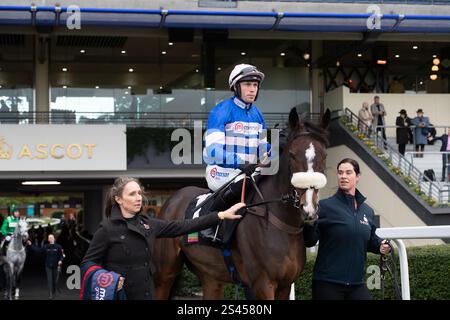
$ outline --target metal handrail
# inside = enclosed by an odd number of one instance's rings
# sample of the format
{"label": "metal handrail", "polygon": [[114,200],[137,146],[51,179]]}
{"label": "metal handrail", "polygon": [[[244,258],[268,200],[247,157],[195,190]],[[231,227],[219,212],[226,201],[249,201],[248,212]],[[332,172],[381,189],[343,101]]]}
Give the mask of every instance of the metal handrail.
{"label": "metal handrail", "polygon": [[372,141],[374,145],[380,150],[384,150],[384,158],[390,160],[391,164],[399,168],[404,175],[410,179],[415,185],[419,186],[421,192],[422,192],[428,197],[433,199],[439,203],[449,202],[450,192],[448,186],[442,186],[436,182],[432,181],[426,176],[405,157],[387,143],[387,142],[384,138],[380,137],[378,133],[370,134],[369,127],[354,113],[349,109],[345,107],[345,115],[352,125],[354,125],[363,135],[364,133],[366,139]]}
{"label": "metal handrail", "polygon": [[[202,127],[205,128],[209,114],[208,112],[78,112],[66,110],[54,110],[49,112],[38,112],[34,111],[18,112],[0,112],[0,124],[34,124],[38,123],[57,124],[109,124],[114,123],[125,124],[129,127],[177,128],[181,127],[186,128],[195,128],[195,121],[202,121]],[[288,112],[284,113],[264,113],[264,116],[267,128],[277,128],[282,129],[286,127],[289,120]],[[309,113],[303,117],[315,122],[321,114],[315,113]]]}

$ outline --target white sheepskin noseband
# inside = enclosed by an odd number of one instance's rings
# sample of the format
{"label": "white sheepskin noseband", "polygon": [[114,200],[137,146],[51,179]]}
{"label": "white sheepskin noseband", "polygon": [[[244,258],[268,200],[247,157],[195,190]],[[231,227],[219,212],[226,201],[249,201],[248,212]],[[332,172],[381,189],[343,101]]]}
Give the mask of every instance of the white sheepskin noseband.
{"label": "white sheepskin noseband", "polygon": [[298,173],[294,173],[291,180],[291,184],[295,187],[299,189],[308,189],[310,188],[319,189],[323,188],[326,184],[327,183],[327,179],[325,175],[319,172],[296,172]]}

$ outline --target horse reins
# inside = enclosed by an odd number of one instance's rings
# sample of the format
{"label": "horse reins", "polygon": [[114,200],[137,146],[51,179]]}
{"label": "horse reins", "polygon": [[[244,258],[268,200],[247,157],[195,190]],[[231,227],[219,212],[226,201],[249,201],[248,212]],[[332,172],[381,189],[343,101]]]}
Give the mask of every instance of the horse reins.
{"label": "horse reins", "polygon": [[[387,239],[386,242],[390,247],[391,249],[389,254],[381,254],[380,259],[380,268],[381,290],[382,300],[384,300],[385,292],[385,286],[386,272],[388,272],[391,278],[392,284],[394,288],[395,295],[397,300],[402,300],[402,297],[398,283],[397,272],[396,273],[397,267],[395,261],[394,247],[391,244],[389,239]],[[388,255],[390,258],[389,260]]]}

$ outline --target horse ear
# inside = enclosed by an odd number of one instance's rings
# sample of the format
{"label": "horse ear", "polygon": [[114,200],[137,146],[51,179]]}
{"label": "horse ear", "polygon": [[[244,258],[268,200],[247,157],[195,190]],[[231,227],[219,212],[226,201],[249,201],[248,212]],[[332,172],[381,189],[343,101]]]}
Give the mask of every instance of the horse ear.
{"label": "horse ear", "polygon": [[289,126],[292,132],[293,131],[297,131],[299,128],[301,124],[300,121],[296,108],[294,108],[296,107],[292,108],[289,114]]}
{"label": "horse ear", "polygon": [[330,123],[331,117],[331,113],[329,108],[327,108],[327,109],[323,115],[321,120],[321,124],[322,128],[327,129]]}

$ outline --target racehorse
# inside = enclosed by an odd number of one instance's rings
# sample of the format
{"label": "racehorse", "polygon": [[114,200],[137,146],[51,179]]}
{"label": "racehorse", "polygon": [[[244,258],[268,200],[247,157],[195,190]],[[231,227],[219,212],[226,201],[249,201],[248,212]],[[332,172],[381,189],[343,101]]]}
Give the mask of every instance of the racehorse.
{"label": "racehorse", "polygon": [[[302,232],[305,221],[311,222],[317,219],[318,201],[318,190],[326,184],[325,167],[327,138],[326,131],[330,117],[329,110],[323,115],[320,126],[300,119],[294,107],[289,114],[289,128],[282,132],[287,139],[285,144],[280,143],[279,168],[277,174],[261,177],[258,187],[264,199],[279,199],[269,203],[266,211],[263,205],[253,212],[249,210],[235,230],[235,237],[229,246],[237,270],[242,281],[249,286],[257,299],[288,299],[291,286],[303,269],[307,257]],[[189,260],[187,266],[199,277],[202,287],[204,299],[222,299],[224,284],[232,282],[220,250],[213,247],[195,244],[186,245],[182,237],[172,239],[158,239],[155,244],[153,261],[156,267],[155,278],[155,299],[168,299],[176,277],[181,271],[185,259]],[[186,187],[178,191],[163,204],[159,218],[169,220],[184,219],[185,211],[190,201],[194,198],[210,190],[194,187]],[[246,198],[247,205],[259,197],[252,192]],[[289,203],[281,201],[284,195],[292,195],[295,201]]]}
{"label": "racehorse", "polygon": [[6,255],[6,261],[9,265],[9,274],[7,277],[11,283],[7,286],[10,288],[8,294],[8,299],[12,299],[12,290],[16,291],[15,292],[14,298],[19,300],[20,291],[19,289],[21,277],[25,262],[26,258],[26,253],[25,246],[22,244],[29,238],[28,231],[28,224],[25,219],[21,218],[18,223],[9,243]]}

